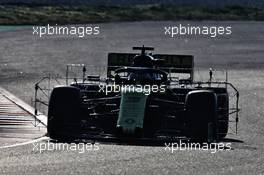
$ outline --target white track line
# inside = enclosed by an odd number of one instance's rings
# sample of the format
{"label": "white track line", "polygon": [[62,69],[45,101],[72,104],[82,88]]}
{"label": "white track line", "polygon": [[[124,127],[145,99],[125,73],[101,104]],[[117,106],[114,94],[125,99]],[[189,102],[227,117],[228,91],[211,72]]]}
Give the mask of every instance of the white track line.
{"label": "white track line", "polygon": [[12,148],[26,145],[31,144],[42,141],[47,140],[51,139],[50,138],[46,136],[39,138],[25,142],[21,143],[14,144],[12,145],[8,145],[0,147],[0,149]]}
{"label": "white track line", "polygon": [[5,89],[4,89],[0,87],[0,95],[2,95],[5,100],[9,100],[10,101],[20,108],[24,111],[28,112],[27,113],[32,115],[33,119],[35,119],[39,122],[45,126],[47,126],[47,117],[38,111],[39,115],[36,116],[35,113],[35,109],[31,106],[26,103],[22,100],[17,97]]}

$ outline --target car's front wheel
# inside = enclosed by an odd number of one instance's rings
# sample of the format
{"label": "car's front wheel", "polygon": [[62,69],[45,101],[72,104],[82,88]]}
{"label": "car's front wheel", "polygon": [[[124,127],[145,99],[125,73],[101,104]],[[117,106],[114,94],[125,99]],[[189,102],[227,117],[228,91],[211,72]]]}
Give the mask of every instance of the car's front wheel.
{"label": "car's front wheel", "polygon": [[215,93],[211,91],[207,90],[196,90],[188,93],[186,97],[186,118],[187,136],[191,138],[196,140],[210,142],[217,139],[217,122],[216,118],[217,114],[217,98]]}
{"label": "car's front wheel", "polygon": [[47,128],[49,136],[54,139],[58,139],[60,136],[64,131],[65,127],[75,121],[78,121],[81,116],[81,109],[80,111],[81,101],[80,91],[78,88],[69,86],[62,86],[58,87],[55,87],[52,92],[50,97],[48,113],[48,124]]}

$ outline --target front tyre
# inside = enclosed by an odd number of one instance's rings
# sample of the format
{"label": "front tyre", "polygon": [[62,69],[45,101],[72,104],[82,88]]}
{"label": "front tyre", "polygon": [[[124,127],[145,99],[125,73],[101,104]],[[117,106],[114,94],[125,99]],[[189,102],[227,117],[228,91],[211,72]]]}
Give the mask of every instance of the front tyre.
{"label": "front tyre", "polygon": [[186,97],[186,118],[187,136],[194,140],[210,142],[216,140],[217,140],[217,119],[216,121],[217,113],[217,98],[215,93],[211,91],[207,90],[196,90],[188,93]]}
{"label": "front tyre", "polygon": [[72,122],[80,120],[81,110],[80,111],[81,103],[81,98],[80,91],[78,88],[69,86],[62,86],[58,87],[55,87],[52,92],[50,98],[48,112],[48,126],[47,124],[48,135],[53,139],[59,139],[61,134],[66,131],[64,127],[72,123]]}

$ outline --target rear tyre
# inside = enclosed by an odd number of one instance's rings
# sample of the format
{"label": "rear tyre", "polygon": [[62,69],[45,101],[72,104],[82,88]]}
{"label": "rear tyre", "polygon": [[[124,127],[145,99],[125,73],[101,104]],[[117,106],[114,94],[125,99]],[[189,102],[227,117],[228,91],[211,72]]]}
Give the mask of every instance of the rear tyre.
{"label": "rear tyre", "polygon": [[75,121],[80,121],[81,116],[81,112],[80,108],[81,102],[80,90],[78,88],[69,86],[63,86],[59,87],[55,87],[52,92],[50,97],[48,113],[48,124],[47,128],[49,136],[54,139],[60,139],[62,134],[65,130],[65,128],[64,127],[70,124]]}
{"label": "rear tyre", "polygon": [[219,94],[217,97],[217,101],[219,110],[218,117],[218,129],[219,137],[220,139],[225,138],[228,132],[229,120],[229,97],[227,93],[225,94]]}
{"label": "rear tyre", "polygon": [[215,93],[211,91],[205,90],[196,90],[188,93],[186,97],[186,120],[187,136],[194,140],[210,142],[216,140],[217,140],[217,123],[216,119],[217,105],[217,98]]}

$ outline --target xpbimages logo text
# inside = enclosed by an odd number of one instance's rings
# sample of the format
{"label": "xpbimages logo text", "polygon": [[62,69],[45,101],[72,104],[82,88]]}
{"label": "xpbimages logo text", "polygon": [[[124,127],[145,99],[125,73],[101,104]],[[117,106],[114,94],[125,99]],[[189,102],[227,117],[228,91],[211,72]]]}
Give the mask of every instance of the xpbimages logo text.
{"label": "xpbimages logo text", "polygon": [[33,143],[33,151],[37,152],[42,153],[46,151],[69,151],[76,152],[82,154],[86,152],[97,151],[100,149],[99,144],[100,143],[56,143],[48,141],[47,142],[43,142],[37,143],[39,142]]}
{"label": "xpbimages logo text", "polygon": [[231,35],[232,33],[232,27],[230,26],[200,26],[188,24],[180,24],[178,25],[165,26],[164,29],[164,34],[172,38],[180,36],[185,36],[189,35],[193,36],[198,35],[208,36],[212,38],[215,38],[221,36],[227,35]]}
{"label": "xpbimages logo text", "polygon": [[180,140],[179,142],[171,143],[166,143],[164,144],[165,148],[165,152],[166,151],[173,153],[177,151],[195,150],[206,151],[210,151],[211,153],[215,153],[221,151],[229,151],[233,148],[231,148],[231,143],[202,143],[188,142],[184,142]]}
{"label": "xpbimages logo text", "polygon": [[100,33],[100,27],[98,26],[86,26],[88,25],[82,26],[60,26],[56,24],[52,26],[52,25],[47,24],[46,26],[33,26],[32,29],[32,34],[40,37],[47,36],[55,35],[72,36],[82,38],[91,35],[99,35]]}
{"label": "xpbimages logo text", "polygon": [[113,83],[114,84],[105,84],[107,85],[101,84],[99,86],[99,92],[102,92],[106,94],[107,95],[110,93],[117,93],[122,92],[127,93],[125,92],[132,93],[144,93],[145,95],[149,95],[152,93],[164,93],[166,90],[166,85],[125,85],[121,84],[121,85]]}

